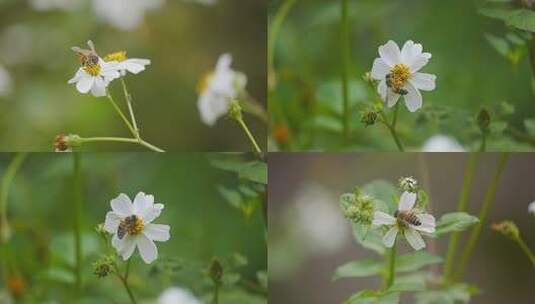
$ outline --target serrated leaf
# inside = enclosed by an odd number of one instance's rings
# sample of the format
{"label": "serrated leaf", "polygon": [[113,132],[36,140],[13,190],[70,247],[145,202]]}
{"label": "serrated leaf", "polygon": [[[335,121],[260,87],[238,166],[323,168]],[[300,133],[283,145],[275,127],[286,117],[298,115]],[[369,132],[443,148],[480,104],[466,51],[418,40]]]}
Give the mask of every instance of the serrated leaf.
{"label": "serrated leaf", "polygon": [[475,224],[479,222],[479,219],[476,217],[468,214],[464,212],[455,212],[453,213],[449,213],[442,216],[438,222],[436,226],[436,230],[433,236],[439,236],[446,233],[457,231],[462,231]]}
{"label": "serrated leaf", "polygon": [[442,263],[443,261],[442,257],[431,254],[425,251],[417,251],[404,255],[398,257],[396,264],[396,272],[408,272],[415,271],[427,266],[434,264]]}
{"label": "serrated leaf", "polygon": [[381,273],[385,266],[384,261],[380,260],[372,259],[364,259],[361,260],[350,262],[338,267],[335,272],[333,279],[336,280],[341,278],[358,277],[363,277],[377,275]]}
{"label": "serrated leaf", "polygon": [[247,163],[242,167],[238,171],[240,179],[244,179],[263,184],[267,184],[267,164],[263,162],[257,161]]}

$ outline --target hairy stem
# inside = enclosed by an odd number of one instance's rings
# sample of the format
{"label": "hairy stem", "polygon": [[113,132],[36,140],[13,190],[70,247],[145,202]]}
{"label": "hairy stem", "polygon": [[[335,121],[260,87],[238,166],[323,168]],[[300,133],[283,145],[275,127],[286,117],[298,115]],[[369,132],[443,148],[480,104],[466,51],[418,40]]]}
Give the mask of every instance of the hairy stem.
{"label": "hairy stem", "polygon": [[350,125],[351,115],[349,101],[349,72],[350,50],[350,41],[348,9],[348,4],[349,0],[341,0],[341,23],[340,27],[341,41],[341,49],[342,65],[341,69],[342,81],[343,110],[344,112],[343,127],[344,137],[347,142],[350,137]]}
{"label": "hairy stem", "polygon": [[502,153],[499,158],[496,165],[493,176],[486,193],[484,199],[479,215],[479,221],[473,229],[466,245],[462,253],[459,265],[454,279],[459,280],[463,277],[466,266],[471,256],[479,238],[481,230],[485,223],[489,212],[493,204],[499,181],[507,163],[509,153]]}
{"label": "hairy stem", "polygon": [[73,228],[75,244],[75,266],[74,270],[76,279],[75,281],[76,293],[79,295],[82,289],[82,255],[81,232],[81,222],[83,198],[82,188],[81,165],[80,154],[75,152],[73,155],[74,162],[73,165],[73,192],[74,196],[73,198],[74,202],[73,217]]}
{"label": "hairy stem", "polygon": [[[468,200],[470,196],[471,191],[475,173],[475,170],[477,166],[477,162],[478,154],[472,152],[469,156],[467,164],[465,168],[462,187],[458,205],[457,211],[462,212],[466,211],[468,204]],[[460,236],[460,232],[453,232],[450,237],[446,259],[444,267],[444,276],[447,280],[451,279],[454,264],[454,260]]]}

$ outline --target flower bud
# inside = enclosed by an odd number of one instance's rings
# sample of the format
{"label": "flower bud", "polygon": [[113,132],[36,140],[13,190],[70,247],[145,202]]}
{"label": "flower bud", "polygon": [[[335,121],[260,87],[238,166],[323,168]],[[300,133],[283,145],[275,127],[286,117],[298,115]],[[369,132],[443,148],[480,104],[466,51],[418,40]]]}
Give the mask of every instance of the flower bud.
{"label": "flower bud", "polygon": [[109,274],[113,272],[113,258],[109,257],[104,257],[94,263],[93,266],[94,274],[99,278],[103,278],[109,275]]}
{"label": "flower bud", "polygon": [[355,194],[347,195],[347,194],[342,196],[344,197],[340,199],[345,201],[342,205],[342,210],[345,217],[355,223],[359,223],[367,225],[371,224],[373,219],[374,207],[373,197],[362,193],[357,189]]}
{"label": "flower bud", "polygon": [[57,135],[54,140],[53,143],[55,153],[56,152],[72,152],[72,148],[81,146],[82,142],[80,136],[73,134],[65,135],[61,133],[61,134]]}
{"label": "flower bud", "polygon": [[520,235],[519,229],[518,228],[514,222],[510,221],[503,221],[499,223],[495,223],[491,225],[491,229],[502,234],[511,239],[515,240],[519,239]]}
{"label": "flower bud", "polygon": [[220,284],[223,276],[223,268],[220,262],[217,258],[214,258],[210,267],[209,272],[210,277],[214,283],[215,284]]}
{"label": "flower bud", "polygon": [[377,119],[378,115],[375,111],[366,111],[361,114],[361,121],[366,127],[372,125],[374,125]]}
{"label": "flower bud", "polygon": [[413,177],[409,177],[404,177],[400,178],[399,183],[399,187],[402,191],[407,192],[416,193],[418,190],[418,181]]}
{"label": "flower bud", "polygon": [[491,121],[491,117],[489,111],[484,108],[482,108],[479,112],[477,116],[477,122],[479,127],[482,131],[486,131],[487,130],[489,126]]}

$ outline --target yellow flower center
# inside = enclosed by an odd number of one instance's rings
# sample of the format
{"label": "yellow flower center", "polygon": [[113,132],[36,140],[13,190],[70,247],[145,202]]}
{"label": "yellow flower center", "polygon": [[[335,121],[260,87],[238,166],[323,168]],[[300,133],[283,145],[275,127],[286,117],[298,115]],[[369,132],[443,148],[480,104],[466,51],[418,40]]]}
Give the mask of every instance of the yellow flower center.
{"label": "yellow flower center", "polygon": [[411,74],[408,66],[404,64],[397,64],[391,69],[391,73],[389,75],[389,87],[390,87],[395,91],[402,89],[402,88],[410,77]]}
{"label": "yellow flower center", "polygon": [[204,93],[208,87],[209,84],[213,77],[213,71],[206,73],[200,80],[197,86],[197,92],[200,94]]}
{"label": "yellow flower center", "polygon": [[116,61],[120,62],[126,60],[127,58],[126,53],[127,55],[126,51],[120,51],[112,53],[111,53],[105,56],[104,59],[106,61]]}
{"label": "yellow flower center", "polygon": [[85,64],[84,66],[83,64],[83,69],[89,74],[93,76],[97,76],[100,75],[101,67],[99,64]]}
{"label": "yellow flower center", "polygon": [[129,225],[127,225],[127,231],[129,235],[136,235],[140,234],[143,230],[144,228],[144,224],[141,218],[137,217],[135,217],[135,221]]}

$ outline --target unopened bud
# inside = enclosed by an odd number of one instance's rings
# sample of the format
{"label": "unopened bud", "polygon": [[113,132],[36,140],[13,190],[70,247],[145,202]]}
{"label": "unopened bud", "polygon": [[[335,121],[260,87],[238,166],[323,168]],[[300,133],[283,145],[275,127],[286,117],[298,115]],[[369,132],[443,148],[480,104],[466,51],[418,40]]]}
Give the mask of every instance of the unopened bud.
{"label": "unopened bud", "polygon": [[511,239],[516,240],[520,237],[520,233],[518,228],[514,222],[510,221],[503,221],[499,223],[495,223],[491,225],[491,229],[502,234]]}
{"label": "unopened bud", "polygon": [[214,258],[210,267],[209,272],[210,277],[215,284],[220,284],[223,276],[223,268],[221,264],[217,258]]}
{"label": "unopened bud", "polygon": [[103,278],[109,275],[113,270],[113,259],[110,257],[104,257],[94,263],[93,266],[93,271],[95,275],[99,278]]}
{"label": "unopened bud", "polygon": [[486,131],[487,130],[489,126],[491,121],[491,117],[489,111],[484,108],[482,108],[479,112],[477,116],[477,122],[479,127],[482,131]]}
{"label": "unopened bud", "polygon": [[374,125],[378,117],[378,116],[377,112],[373,111],[367,111],[361,114],[361,121],[366,127],[372,125]]}
{"label": "unopened bud", "polygon": [[63,135],[65,134],[60,134],[55,137],[55,138],[53,142],[54,150],[56,152],[72,152],[72,148],[75,147],[79,147],[82,143],[80,136],[79,136],[75,134]]}
{"label": "unopened bud", "polygon": [[407,192],[416,193],[418,190],[418,181],[413,177],[409,177],[404,177],[400,178],[399,183],[399,187],[402,191]]}

